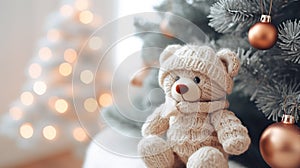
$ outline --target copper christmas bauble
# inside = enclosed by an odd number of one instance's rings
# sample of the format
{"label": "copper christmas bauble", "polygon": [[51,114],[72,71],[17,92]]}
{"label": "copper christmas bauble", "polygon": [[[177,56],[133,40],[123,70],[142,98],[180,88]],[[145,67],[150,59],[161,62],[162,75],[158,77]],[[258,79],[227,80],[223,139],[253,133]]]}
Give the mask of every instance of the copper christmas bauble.
{"label": "copper christmas bauble", "polygon": [[174,36],[175,35],[171,32],[168,20],[167,19],[163,19],[160,24],[160,30],[163,34],[164,35],[169,38],[173,38]]}
{"label": "copper christmas bauble", "polygon": [[280,123],[275,123],[269,126],[263,133],[260,140],[260,151],[263,158],[272,168],[300,168],[300,129],[294,124],[279,122]]}
{"label": "copper christmas bauble", "polygon": [[249,30],[248,35],[249,44],[255,48],[263,50],[271,48],[276,43],[278,34],[276,27],[271,23],[270,24],[270,20],[263,20],[260,22],[258,22],[252,26]]}

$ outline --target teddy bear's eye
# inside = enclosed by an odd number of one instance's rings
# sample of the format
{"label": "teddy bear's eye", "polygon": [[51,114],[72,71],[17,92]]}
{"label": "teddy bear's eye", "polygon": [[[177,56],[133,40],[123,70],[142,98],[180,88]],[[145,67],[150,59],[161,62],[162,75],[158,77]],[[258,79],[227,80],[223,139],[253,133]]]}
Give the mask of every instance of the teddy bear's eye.
{"label": "teddy bear's eye", "polygon": [[175,81],[179,80],[180,78],[181,77],[177,76],[175,77]]}
{"label": "teddy bear's eye", "polygon": [[194,78],[194,82],[197,84],[201,83],[200,82],[200,78],[197,76],[195,77]]}

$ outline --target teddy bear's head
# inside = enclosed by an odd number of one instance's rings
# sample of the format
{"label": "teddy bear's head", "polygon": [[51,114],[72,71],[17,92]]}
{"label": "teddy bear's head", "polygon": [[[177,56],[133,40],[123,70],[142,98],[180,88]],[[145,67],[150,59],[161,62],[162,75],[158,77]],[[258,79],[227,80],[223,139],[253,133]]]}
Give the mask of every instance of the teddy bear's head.
{"label": "teddy bear's head", "polygon": [[239,68],[239,62],[234,53],[228,49],[223,49],[215,53],[213,49],[206,46],[184,45],[185,46],[177,45],[169,45],[162,53],[160,57],[159,85],[164,89],[167,96],[171,97],[177,101],[185,101],[189,102],[218,100],[224,98],[226,95],[231,93],[233,85],[233,77],[237,75]]}

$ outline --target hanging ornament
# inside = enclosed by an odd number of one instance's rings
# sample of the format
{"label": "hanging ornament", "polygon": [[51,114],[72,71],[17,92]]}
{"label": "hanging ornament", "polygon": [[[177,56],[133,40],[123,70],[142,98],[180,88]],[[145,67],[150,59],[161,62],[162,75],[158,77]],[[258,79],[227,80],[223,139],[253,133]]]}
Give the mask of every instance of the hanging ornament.
{"label": "hanging ornament", "polygon": [[[249,44],[255,48],[262,50],[265,50],[273,47],[277,40],[278,32],[276,28],[271,22],[271,16],[270,16],[272,5],[272,0],[271,0],[270,5],[269,14],[267,15],[262,15],[260,19],[260,22],[255,23],[249,30],[248,35]],[[261,3],[261,7],[262,13],[263,13],[262,0]]]}
{"label": "hanging ornament", "polygon": [[174,36],[174,35],[171,30],[169,23],[169,19],[167,18],[165,18],[161,21],[160,26],[160,30],[162,33],[164,35],[169,38],[173,38]]}
{"label": "hanging ornament", "polygon": [[273,47],[277,40],[278,33],[276,28],[271,22],[271,16],[267,15],[262,15],[261,17],[261,21],[253,25],[249,30],[248,34],[248,38],[250,43],[253,47],[261,50],[265,50]]}
{"label": "hanging ornament", "polygon": [[[160,23],[159,27],[162,34],[168,38],[173,38],[175,37],[174,28],[172,28],[171,24],[170,26],[171,19],[173,14],[169,12],[167,12],[164,16],[164,17]],[[166,5],[167,11],[172,11],[173,9],[173,2],[171,0],[167,0],[167,7]]]}
{"label": "hanging ornament", "polygon": [[291,115],[283,115],[282,121],[278,123],[275,123],[266,128],[262,135],[260,139],[260,151],[264,160],[266,161],[268,165],[274,168],[300,168],[300,129],[294,124],[296,119]]}

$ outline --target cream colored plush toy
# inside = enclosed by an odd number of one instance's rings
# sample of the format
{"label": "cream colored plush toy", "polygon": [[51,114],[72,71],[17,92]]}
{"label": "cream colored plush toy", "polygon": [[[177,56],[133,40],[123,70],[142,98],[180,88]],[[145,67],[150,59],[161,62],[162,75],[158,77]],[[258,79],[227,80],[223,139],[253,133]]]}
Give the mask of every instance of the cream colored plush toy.
{"label": "cream colored plush toy", "polygon": [[[222,49],[216,53],[210,47],[204,46],[187,45],[183,46],[177,45],[169,45],[163,52],[160,57],[159,85],[164,89],[166,96],[166,101],[149,116],[142,129],[143,138],[138,145],[138,151],[142,156],[145,163],[149,168],[167,168],[178,167],[186,165],[187,168],[228,168],[228,155],[238,155],[244,152],[248,149],[250,142],[247,129],[243,126],[238,118],[231,111],[227,110],[229,104],[226,99],[226,95],[231,93],[233,85],[233,77],[237,75],[239,68],[239,62],[234,53],[228,49]],[[167,132],[166,138],[162,138],[165,132]]]}

